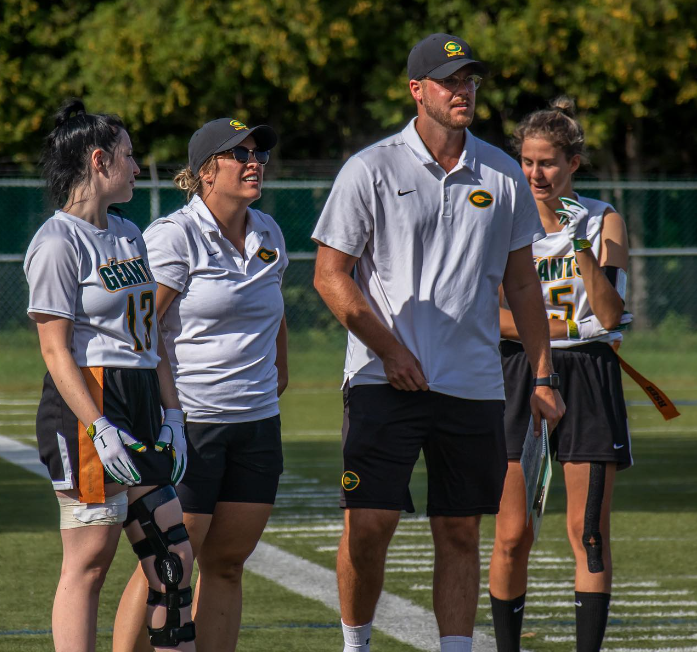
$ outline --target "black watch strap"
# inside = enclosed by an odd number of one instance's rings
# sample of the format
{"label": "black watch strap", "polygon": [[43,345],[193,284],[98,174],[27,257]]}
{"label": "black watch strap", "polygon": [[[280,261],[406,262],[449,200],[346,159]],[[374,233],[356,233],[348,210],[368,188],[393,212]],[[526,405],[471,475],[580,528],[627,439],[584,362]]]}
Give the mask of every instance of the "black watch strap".
{"label": "black watch strap", "polygon": [[560,377],[556,372],[550,375],[545,377],[539,377],[534,379],[534,386],[546,386],[550,387],[554,389],[559,389],[560,385]]}

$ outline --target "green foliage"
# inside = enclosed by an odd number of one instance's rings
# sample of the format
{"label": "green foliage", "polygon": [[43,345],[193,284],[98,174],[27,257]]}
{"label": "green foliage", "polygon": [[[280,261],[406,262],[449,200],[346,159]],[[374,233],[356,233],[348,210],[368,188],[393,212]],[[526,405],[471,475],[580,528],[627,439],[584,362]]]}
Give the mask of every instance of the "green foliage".
{"label": "green foliage", "polygon": [[89,110],[117,112],[127,121],[139,151],[161,160],[184,160],[189,135],[204,121],[227,114],[252,123],[269,121],[282,132],[281,155],[287,158],[339,157],[402,125],[414,113],[404,69],[411,46],[431,30],[463,35],[473,45],[476,55],[489,63],[493,74],[479,92],[476,130],[500,143],[526,111],[543,106],[561,92],[576,97],[590,145],[604,153],[596,159],[608,169],[658,171],[661,165],[677,173],[695,164],[691,118],[697,99],[697,19],[691,0],[494,0],[484,5],[467,0],[405,0],[397,4],[381,0],[273,0],[252,4],[235,0],[73,0],[69,1],[8,0],[2,4],[0,27],[0,155],[17,161],[36,160],[40,138],[50,126],[49,116],[63,97],[75,94],[85,98]]}

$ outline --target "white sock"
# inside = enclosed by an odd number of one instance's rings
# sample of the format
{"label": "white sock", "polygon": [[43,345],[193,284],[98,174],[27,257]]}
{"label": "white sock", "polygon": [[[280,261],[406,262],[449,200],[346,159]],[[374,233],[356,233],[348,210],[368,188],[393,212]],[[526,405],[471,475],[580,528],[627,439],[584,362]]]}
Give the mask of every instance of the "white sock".
{"label": "white sock", "polygon": [[344,639],[344,652],[370,652],[370,646],[369,646],[371,634],[372,621],[360,626],[348,626],[341,620]]}
{"label": "white sock", "polygon": [[440,639],[441,652],[472,652],[472,637],[460,636],[447,636]]}

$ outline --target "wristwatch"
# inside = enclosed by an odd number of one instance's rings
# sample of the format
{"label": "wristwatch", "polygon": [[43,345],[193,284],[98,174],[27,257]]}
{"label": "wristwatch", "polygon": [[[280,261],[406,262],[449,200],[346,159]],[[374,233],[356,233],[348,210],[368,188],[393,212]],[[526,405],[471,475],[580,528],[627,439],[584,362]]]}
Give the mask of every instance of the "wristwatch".
{"label": "wristwatch", "polygon": [[548,376],[535,378],[533,383],[535,387],[542,386],[547,386],[553,389],[559,389],[560,385],[560,377],[556,372]]}

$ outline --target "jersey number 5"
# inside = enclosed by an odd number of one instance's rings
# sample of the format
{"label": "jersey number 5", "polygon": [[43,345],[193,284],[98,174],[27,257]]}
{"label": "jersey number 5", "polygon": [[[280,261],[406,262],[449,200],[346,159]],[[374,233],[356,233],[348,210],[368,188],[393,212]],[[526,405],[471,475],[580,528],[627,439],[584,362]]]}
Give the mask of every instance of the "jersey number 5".
{"label": "jersey number 5", "polygon": [[[151,337],[152,323],[152,319],[155,307],[154,295],[152,291],[143,291],[140,296],[140,310],[143,315],[142,320],[144,331],[145,349],[150,350],[152,345]],[[137,319],[136,301],[133,294],[129,294],[127,301],[127,317],[129,330],[134,340],[134,352],[142,352],[144,349],[143,344],[136,333]]]}
{"label": "jersey number 5", "polygon": [[[563,309],[565,312],[563,319],[568,320],[574,320],[575,306],[573,301],[561,301],[562,295],[569,294],[573,294],[573,287],[569,285],[567,286],[562,286],[549,289],[550,299],[551,305]],[[552,315],[552,319],[559,319],[563,317],[557,315]]]}

